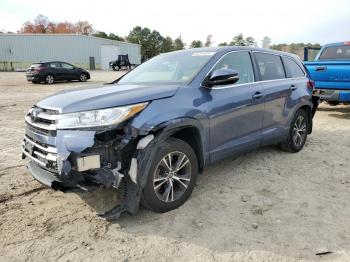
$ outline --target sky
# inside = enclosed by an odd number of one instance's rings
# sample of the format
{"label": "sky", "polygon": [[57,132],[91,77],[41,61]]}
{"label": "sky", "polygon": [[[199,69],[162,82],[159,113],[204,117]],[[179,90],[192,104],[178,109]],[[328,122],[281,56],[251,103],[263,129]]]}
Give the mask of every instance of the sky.
{"label": "sky", "polygon": [[313,0],[263,0],[259,1],[239,0],[219,0],[211,1],[177,0],[173,1],[161,0],[100,0],[96,1],[82,0],[61,0],[57,1],[41,0],[0,0],[0,30],[11,31],[15,32],[20,29],[23,23],[27,21],[33,21],[38,14],[43,14],[53,21],[57,22],[66,21],[75,22],[79,20],[87,20],[93,25],[94,29],[108,33],[114,33],[121,36],[126,36],[133,27],[137,26],[148,27],[152,30],[157,30],[164,36],[175,38],[181,35],[185,43],[189,44],[194,40],[205,42],[207,35],[213,35],[213,46],[225,41],[229,43],[235,35],[242,33],[246,36],[252,36],[261,46],[261,39],[265,36],[269,36],[274,44],[281,43],[301,42],[308,43],[318,43],[322,44],[350,40],[350,0],[317,1]]}

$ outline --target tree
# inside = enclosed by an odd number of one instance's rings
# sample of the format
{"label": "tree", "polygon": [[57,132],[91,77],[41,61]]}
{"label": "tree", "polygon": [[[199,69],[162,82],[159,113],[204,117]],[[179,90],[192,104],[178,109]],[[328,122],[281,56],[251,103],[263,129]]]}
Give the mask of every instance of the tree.
{"label": "tree", "polygon": [[267,36],[266,36],[262,39],[261,43],[262,41],[262,47],[265,48],[269,48],[271,45],[271,38]]}
{"label": "tree", "polygon": [[164,47],[164,39],[159,32],[154,30],[152,31],[148,28],[143,28],[139,26],[137,26],[131,31],[130,32],[127,38],[128,41],[132,43],[136,43],[141,45],[141,54],[142,60],[146,60],[162,52]]}
{"label": "tree", "polygon": [[50,22],[48,18],[45,16],[40,14],[35,18],[33,23],[29,21],[25,22],[22,27],[20,31],[23,33],[47,33],[47,29]]}
{"label": "tree", "polygon": [[210,47],[212,43],[212,38],[213,36],[212,35],[208,35],[206,39],[205,46],[206,47]]}
{"label": "tree", "polygon": [[105,32],[101,31],[99,31],[94,34],[93,35],[93,36],[103,38],[108,38],[108,36]]}
{"label": "tree", "polygon": [[113,33],[111,33],[108,35],[108,39],[119,41],[123,41],[124,43],[125,39],[124,38]]}
{"label": "tree", "polygon": [[245,45],[248,46],[252,46],[256,47],[257,45],[255,39],[253,37],[249,36],[250,37],[246,37],[245,40]]}
{"label": "tree", "polygon": [[46,33],[47,29],[48,26],[50,22],[49,21],[48,17],[47,17],[43,15],[39,14],[34,20],[34,28],[35,32],[40,33]]}
{"label": "tree", "polygon": [[[302,59],[303,59],[304,53],[304,47],[313,47],[320,48],[320,44],[316,43],[317,44],[306,43],[308,44],[302,43],[293,43],[289,44],[283,43],[281,44],[275,44],[270,46],[271,49],[287,52],[293,53],[297,55]],[[316,51],[309,53],[310,57],[308,58],[313,58],[315,57],[317,52]]]}
{"label": "tree", "polygon": [[73,24],[67,21],[63,22],[61,22],[54,25],[53,32],[51,33],[61,34],[66,33],[64,34],[75,33],[75,29]]}
{"label": "tree", "polygon": [[250,36],[245,38],[244,37],[242,33],[236,35],[230,43],[229,45],[232,46],[256,46],[256,43],[254,38]]}
{"label": "tree", "polygon": [[162,44],[161,52],[163,53],[170,52],[174,50],[173,41],[171,37],[168,36],[164,38]]}
{"label": "tree", "polygon": [[24,23],[20,31],[20,32],[25,33],[47,33],[56,34],[71,33],[75,33],[87,35],[91,35],[94,30],[91,24],[87,21],[79,21],[74,24],[70,22],[66,21],[62,22],[54,22],[49,20],[46,16],[42,15],[38,15],[33,22],[28,21]]}
{"label": "tree", "polygon": [[185,44],[182,40],[181,36],[180,36],[174,40],[174,50],[180,50],[184,49]]}
{"label": "tree", "polygon": [[236,35],[230,43],[230,46],[245,46],[246,44],[246,42],[245,41],[242,33],[241,33],[237,35]]}
{"label": "tree", "polygon": [[147,39],[147,43],[146,54],[148,58],[154,57],[162,52],[163,42],[164,42],[164,38],[158,31],[154,30],[148,35]]}
{"label": "tree", "polygon": [[196,40],[192,41],[192,42],[190,46],[190,48],[198,48],[203,47],[203,43],[199,40]]}
{"label": "tree", "polygon": [[226,42],[222,42],[221,44],[220,42],[218,46],[228,46],[228,43]]}
{"label": "tree", "polygon": [[34,24],[29,21],[28,21],[24,23],[20,31],[22,33],[35,33],[34,30]]}
{"label": "tree", "polygon": [[79,22],[75,23],[75,32],[81,34],[85,35],[89,35],[92,34],[93,31],[92,24],[91,24],[87,21],[77,21]]}

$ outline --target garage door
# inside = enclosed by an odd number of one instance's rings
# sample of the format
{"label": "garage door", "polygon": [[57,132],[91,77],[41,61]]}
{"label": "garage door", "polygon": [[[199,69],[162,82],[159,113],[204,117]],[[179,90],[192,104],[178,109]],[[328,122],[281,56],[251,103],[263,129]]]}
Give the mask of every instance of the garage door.
{"label": "garage door", "polygon": [[109,70],[109,62],[117,59],[119,54],[120,54],[120,50],[119,46],[109,45],[105,45],[101,46],[101,69],[104,70]]}

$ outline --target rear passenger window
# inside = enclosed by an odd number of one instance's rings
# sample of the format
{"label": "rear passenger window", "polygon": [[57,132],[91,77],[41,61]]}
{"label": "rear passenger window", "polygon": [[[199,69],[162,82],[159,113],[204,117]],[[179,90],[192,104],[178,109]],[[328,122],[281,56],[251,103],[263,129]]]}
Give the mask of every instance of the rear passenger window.
{"label": "rear passenger window", "polygon": [[262,53],[255,53],[255,55],[262,80],[268,80],[281,79],[285,78],[285,74],[281,58],[279,55],[275,55]]}
{"label": "rear passenger window", "polygon": [[305,74],[304,72],[297,63],[293,60],[289,58],[285,57],[283,57],[283,61],[285,66],[286,72],[288,78],[301,77],[305,76]]}
{"label": "rear passenger window", "polygon": [[52,62],[54,63],[50,63],[50,67],[53,68],[61,68],[61,64],[60,63]]}
{"label": "rear passenger window", "polygon": [[254,82],[254,73],[252,63],[249,52],[235,52],[229,53],[223,56],[215,66],[212,71],[219,69],[229,69],[236,70],[239,74],[239,80],[234,84],[240,84]]}

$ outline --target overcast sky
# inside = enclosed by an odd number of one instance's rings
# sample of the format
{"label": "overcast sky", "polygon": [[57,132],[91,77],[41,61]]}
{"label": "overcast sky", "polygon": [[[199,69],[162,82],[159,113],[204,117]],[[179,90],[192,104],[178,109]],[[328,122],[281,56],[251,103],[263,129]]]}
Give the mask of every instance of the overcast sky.
{"label": "overcast sky", "polygon": [[273,43],[308,42],[322,44],[339,41],[350,40],[350,0],[317,1],[311,0],[264,0],[256,1],[242,0],[238,1],[232,0],[199,1],[183,0],[168,1],[164,0],[100,0],[96,1],[82,0],[61,0],[57,1],[39,0],[0,0],[0,30],[18,31],[25,21],[32,20],[39,14],[47,15],[51,21],[68,21],[75,22],[79,20],[87,20],[93,24],[94,29],[126,36],[133,27],[138,25],[159,31],[164,36],[168,35],[175,38],[181,35],[184,41],[188,44],[193,40],[198,39],[204,42],[208,34],[213,35],[214,46],[223,41],[229,41],[239,33],[255,38],[261,45],[261,39],[266,35],[270,37]]}

